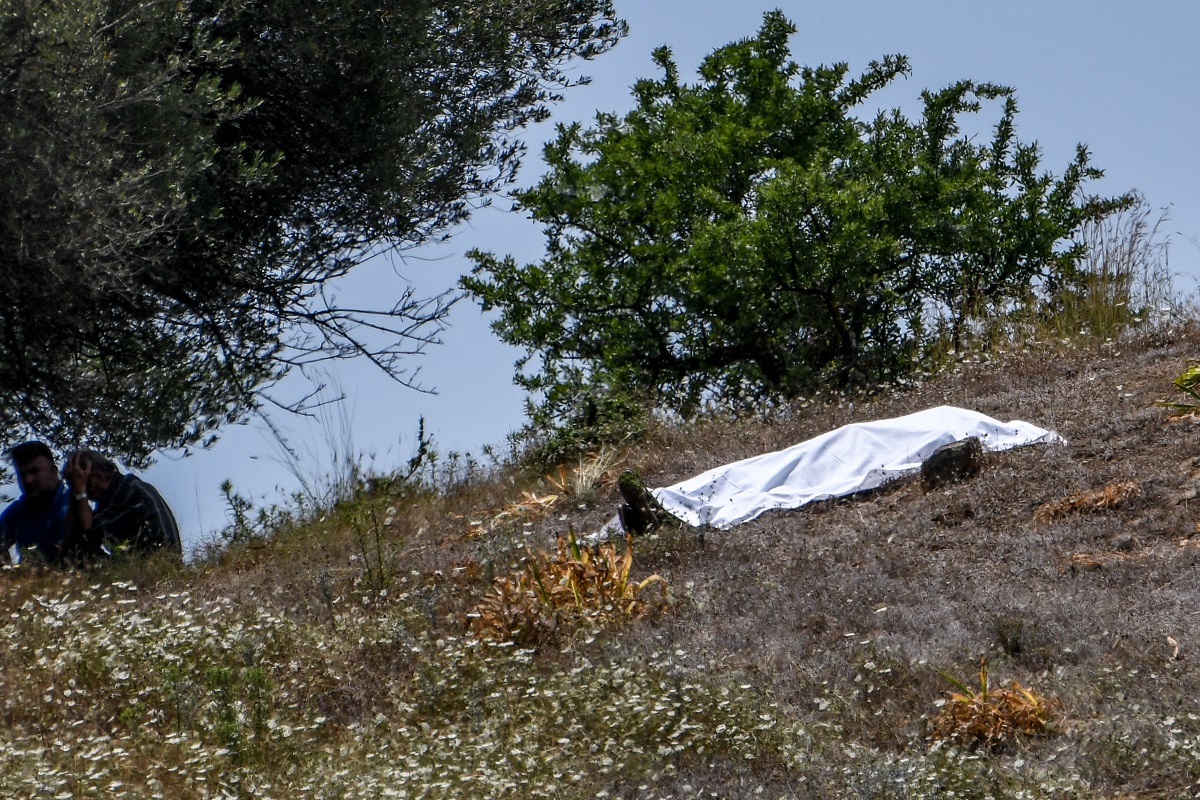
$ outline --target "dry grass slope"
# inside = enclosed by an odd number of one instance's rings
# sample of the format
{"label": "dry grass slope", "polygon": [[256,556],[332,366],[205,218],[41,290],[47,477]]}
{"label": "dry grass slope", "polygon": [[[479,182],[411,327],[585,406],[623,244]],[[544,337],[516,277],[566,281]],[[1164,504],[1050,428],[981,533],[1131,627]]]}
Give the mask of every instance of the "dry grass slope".
{"label": "dry grass slope", "polygon": [[[710,421],[657,434],[604,462],[572,490],[572,464],[550,481],[512,471],[439,489],[387,483],[308,520],[282,520],[271,536],[238,544],[185,570],[136,563],[71,575],[25,568],[1,574],[7,614],[0,629],[0,794],[6,797],[394,797],[1165,798],[1200,796],[1200,536],[1200,424],[1154,406],[1172,393],[1171,380],[1200,349],[1200,331],[1188,326],[1101,344],[1049,345],[967,361],[909,390],[865,403],[809,403],[763,422]],[[611,476],[630,466],[660,486],[739,458],[783,447],[848,422],[899,415],[944,402],[1055,429],[1069,444],[990,454],[979,477],[930,492],[908,479],[872,493],[764,517],[725,533],[666,528],[634,542],[631,566],[613,553],[571,556],[607,581],[616,573],[625,588],[593,591],[635,605],[638,613],[566,613],[533,607],[541,627],[527,647],[471,633],[481,605],[495,615],[497,586],[536,597],[578,597],[583,590],[532,576],[530,564],[557,563],[561,582],[580,571],[555,545],[558,538],[599,528],[619,502]],[[1013,707],[1054,721],[973,747],[969,737],[938,736],[939,714],[981,701],[973,687],[957,701],[945,675],[972,682],[984,658],[992,686],[1024,690]]]}

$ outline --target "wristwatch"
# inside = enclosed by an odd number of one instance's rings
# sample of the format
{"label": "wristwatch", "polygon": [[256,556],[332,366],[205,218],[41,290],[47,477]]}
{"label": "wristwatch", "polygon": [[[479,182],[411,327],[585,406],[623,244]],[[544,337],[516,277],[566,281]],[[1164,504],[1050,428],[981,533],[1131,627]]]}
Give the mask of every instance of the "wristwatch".
{"label": "wristwatch", "polygon": [[89,498],[86,492],[81,492],[83,493],[73,494],[73,498],[76,500],[85,500]]}

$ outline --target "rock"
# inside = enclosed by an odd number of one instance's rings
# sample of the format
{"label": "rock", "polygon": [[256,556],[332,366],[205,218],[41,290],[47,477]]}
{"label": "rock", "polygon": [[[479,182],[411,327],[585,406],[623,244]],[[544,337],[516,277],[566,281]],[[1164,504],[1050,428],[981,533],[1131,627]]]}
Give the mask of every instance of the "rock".
{"label": "rock", "polygon": [[622,527],[626,533],[642,534],[659,524],[658,504],[649,491],[643,479],[634,470],[627,470],[618,477],[618,488],[623,501],[618,510],[618,516]]}
{"label": "rock", "polygon": [[935,450],[921,465],[921,476],[924,483],[931,490],[946,484],[971,478],[979,473],[983,462],[983,447],[978,437],[971,437],[966,439],[945,445]]}
{"label": "rock", "polygon": [[1127,552],[1136,548],[1138,543],[1136,539],[1133,535],[1127,533],[1116,536],[1112,541],[1112,545],[1115,550],[1123,552]]}

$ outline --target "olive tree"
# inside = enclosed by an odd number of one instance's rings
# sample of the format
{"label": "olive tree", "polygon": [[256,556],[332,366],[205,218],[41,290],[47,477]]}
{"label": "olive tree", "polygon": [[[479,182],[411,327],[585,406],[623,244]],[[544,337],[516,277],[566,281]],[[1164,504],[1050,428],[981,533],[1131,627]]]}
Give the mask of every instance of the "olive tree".
{"label": "olive tree", "polygon": [[367,357],[401,382],[412,382],[403,358],[435,340],[456,292],[425,299],[400,288],[376,307],[345,307],[337,301],[335,281],[374,254],[439,238],[512,179],[524,151],[515,136],[523,125],[543,119],[560,92],[578,81],[565,72],[571,63],[606,52],[625,31],[608,0],[359,0],[347,3],[307,0],[6,0],[0,33],[0,426],[6,443],[34,434],[63,445],[86,442],[137,462],[154,449],[203,441],[221,424],[242,419],[262,402],[263,392],[291,368],[329,358]]}

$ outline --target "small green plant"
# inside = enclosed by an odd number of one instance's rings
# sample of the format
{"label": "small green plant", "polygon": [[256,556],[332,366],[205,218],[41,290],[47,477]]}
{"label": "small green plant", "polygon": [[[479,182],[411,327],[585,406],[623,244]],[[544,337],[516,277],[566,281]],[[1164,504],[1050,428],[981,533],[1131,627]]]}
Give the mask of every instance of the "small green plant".
{"label": "small green plant", "polygon": [[241,727],[239,723],[233,669],[222,666],[211,666],[205,672],[205,687],[214,695],[214,732],[220,742],[236,756],[240,754],[243,745]]}
{"label": "small green plant", "polygon": [[510,442],[520,461],[536,470],[553,473],[560,465],[578,461],[582,462],[606,450],[614,451],[643,435],[650,429],[652,421],[650,406],[644,397],[626,388],[587,386],[571,383],[549,389],[544,405],[538,407],[530,404],[527,409],[529,423],[511,437]]}
{"label": "small green plant", "polygon": [[143,703],[139,702],[134,702],[123,709],[118,716],[118,720],[126,729],[135,730],[140,726],[146,718],[147,710]]}
{"label": "small green plant", "polygon": [[1189,360],[1187,368],[1173,380],[1174,386],[1187,397],[1182,400],[1164,400],[1158,401],[1157,405],[1171,410],[1181,417],[1200,411],[1200,361],[1194,360]]}
{"label": "small green plant", "polygon": [[343,518],[354,534],[354,539],[363,567],[362,581],[366,588],[377,593],[387,590],[391,585],[396,569],[393,557],[395,548],[388,538],[387,532],[388,518],[382,518],[376,502],[368,498],[344,507]]}
{"label": "small green plant", "polygon": [[256,536],[256,531],[251,521],[251,514],[254,507],[252,502],[235,491],[232,481],[227,479],[221,483],[219,488],[224,498],[231,520],[227,526],[222,532],[220,537],[228,543],[235,543],[250,540]]}
{"label": "small green plant", "polygon": [[245,763],[258,754],[268,737],[268,725],[272,710],[271,683],[265,670],[258,665],[239,668],[221,665],[207,667],[204,674],[204,685],[210,697],[207,707],[212,732],[221,746],[227,749],[236,762]]}
{"label": "small green plant", "polygon": [[167,717],[173,721],[173,730],[178,733],[190,728],[199,706],[197,687],[181,667],[171,664],[161,668],[161,681]]}

